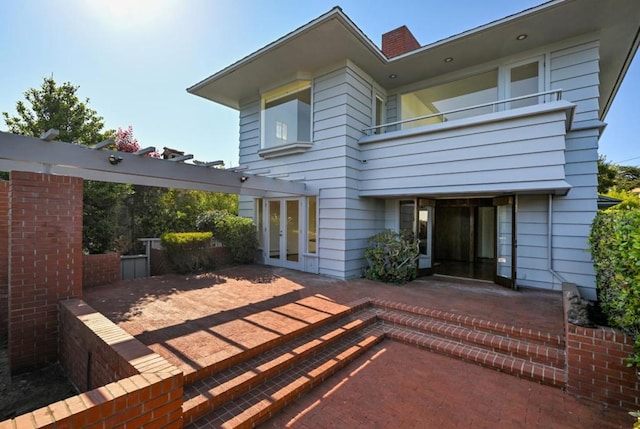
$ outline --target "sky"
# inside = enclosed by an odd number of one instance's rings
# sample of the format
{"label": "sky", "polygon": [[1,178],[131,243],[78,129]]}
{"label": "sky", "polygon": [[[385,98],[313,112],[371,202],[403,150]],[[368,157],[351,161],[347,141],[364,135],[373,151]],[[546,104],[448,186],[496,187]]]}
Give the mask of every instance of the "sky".
{"label": "sky", "polygon": [[[311,1],[289,0],[27,0],[13,1],[3,0],[0,4],[0,110],[14,116],[16,101],[23,100],[26,89],[40,87],[44,78],[52,76],[57,83],[69,82],[79,87],[78,95],[81,99],[90,98],[89,106],[104,118],[107,130],[131,126],[142,147],[153,146],[161,150],[165,146],[185,151],[201,161],[223,160],[227,167],[238,166],[238,112],[185,92],[187,88],[326,12],[337,4],[371,40],[379,46],[382,33],[406,24],[419,42],[424,45],[540,4],[543,0],[453,0],[449,1],[315,0]],[[640,61],[636,56],[606,118],[608,126],[600,142],[600,151],[609,161],[626,165],[640,165],[640,119],[637,99],[640,94]],[[0,130],[8,130],[1,117]]]}

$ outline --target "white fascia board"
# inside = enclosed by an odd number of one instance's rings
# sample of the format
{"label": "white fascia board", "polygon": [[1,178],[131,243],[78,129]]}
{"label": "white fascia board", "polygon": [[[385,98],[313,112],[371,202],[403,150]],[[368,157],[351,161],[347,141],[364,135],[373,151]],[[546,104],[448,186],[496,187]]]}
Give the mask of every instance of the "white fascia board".
{"label": "white fascia board", "polygon": [[[143,157],[129,153],[93,149],[81,145],[54,141],[48,142],[35,138],[0,132],[0,171],[16,170],[65,175],[99,181],[202,190],[256,196],[283,195],[313,195],[313,191],[309,190],[304,183],[295,182],[220,169],[209,168],[190,164],[170,162],[166,160]],[[123,159],[118,164],[112,165],[108,159],[111,154]],[[243,175],[248,180],[241,181]]]}

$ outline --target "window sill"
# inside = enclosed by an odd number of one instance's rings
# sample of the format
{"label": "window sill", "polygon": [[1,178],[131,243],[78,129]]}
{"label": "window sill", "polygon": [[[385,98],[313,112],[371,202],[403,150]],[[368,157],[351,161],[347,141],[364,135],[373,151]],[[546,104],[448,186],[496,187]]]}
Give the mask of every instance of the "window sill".
{"label": "window sill", "polygon": [[258,151],[259,156],[266,159],[271,158],[295,154],[302,153],[306,152],[313,146],[312,143],[306,142],[297,142],[289,144],[276,146],[275,147],[265,148]]}

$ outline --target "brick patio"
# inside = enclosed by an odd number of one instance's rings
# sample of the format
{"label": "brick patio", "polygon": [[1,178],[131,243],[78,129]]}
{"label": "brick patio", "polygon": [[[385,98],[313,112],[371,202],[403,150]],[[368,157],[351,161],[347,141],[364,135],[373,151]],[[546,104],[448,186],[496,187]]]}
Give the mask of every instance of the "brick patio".
{"label": "brick patio", "polygon": [[[298,329],[343,311],[348,304],[365,297],[413,305],[524,328],[533,328],[557,335],[564,335],[561,293],[533,290],[511,291],[492,284],[439,278],[420,279],[402,287],[381,284],[361,279],[342,281],[294,271],[260,266],[230,268],[211,274],[191,277],[169,276],[121,282],[84,291],[88,303],[184,372],[186,383],[203,376],[198,373],[270,342],[278,341]],[[387,340],[370,349],[346,367],[265,423],[265,427],[323,428],[328,427],[458,427],[462,426],[487,427],[629,427],[633,420],[626,413],[572,397],[559,389],[534,383],[489,369]],[[216,427],[201,419],[196,427]]]}

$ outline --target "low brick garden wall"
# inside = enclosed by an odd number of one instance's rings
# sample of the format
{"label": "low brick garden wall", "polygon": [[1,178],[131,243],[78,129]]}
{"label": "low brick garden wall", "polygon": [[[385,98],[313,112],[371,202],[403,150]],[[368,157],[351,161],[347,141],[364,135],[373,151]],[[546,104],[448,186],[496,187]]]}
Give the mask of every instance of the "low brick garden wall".
{"label": "low brick garden wall", "polygon": [[577,287],[572,284],[563,284],[563,294],[565,319],[567,381],[567,392],[576,396],[591,399],[601,403],[618,407],[626,410],[633,411],[640,409],[640,379],[637,374],[637,369],[626,367],[625,359],[631,354],[633,348],[633,339],[629,336],[618,330],[606,327],[586,328],[572,324],[567,321],[568,299],[571,294],[578,294]]}
{"label": "low brick garden wall", "polygon": [[83,256],[83,288],[87,288],[116,282],[121,279],[121,262],[119,253],[108,253],[106,254],[92,254]]}
{"label": "low brick garden wall", "polygon": [[81,300],[72,299],[60,302],[60,360],[72,383],[83,393],[67,399],[0,423],[0,428],[113,428],[182,428],[183,373]]}

